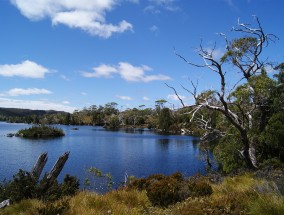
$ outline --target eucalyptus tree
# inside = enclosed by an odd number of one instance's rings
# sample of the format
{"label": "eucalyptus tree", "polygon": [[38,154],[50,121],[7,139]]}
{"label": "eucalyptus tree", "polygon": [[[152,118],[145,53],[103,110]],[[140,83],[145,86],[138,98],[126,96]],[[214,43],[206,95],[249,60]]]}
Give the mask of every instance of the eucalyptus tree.
{"label": "eucalyptus tree", "polygon": [[[191,106],[191,110],[189,113],[191,117],[191,121],[195,121],[205,131],[202,140],[211,137],[218,138],[237,134],[236,142],[241,145],[241,148],[236,148],[244,159],[247,166],[251,168],[257,168],[258,164],[256,150],[258,142],[253,132],[260,133],[263,128],[260,123],[266,123],[266,113],[270,100],[270,91],[274,86],[274,82],[268,77],[264,71],[269,64],[267,58],[263,58],[263,50],[269,45],[271,41],[275,42],[278,38],[274,35],[265,33],[258,18],[255,16],[255,28],[251,25],[242,23],[238,20],[238,26],[231,31],[242,35],[236,39],[229,39],[223,32],[219,35],[224,38],[226,51],[224,55],[219,59],[213,55],[216,50],[216,46],[210,50],[204,47],[201,43],[198,49],[198,53],[204,63],[200,64],[194,63],[176,52],[176,55],[190,65],[196,67],[204,69],[208,72],[216,74],[219,79],[219,88],[200,93],[197,90],[198,85],[191,82],[192,88],[182,87],[195,98],[195,104]],[[220,113],[220,119],[225,127],[212,126],[212,120],[204,115],[204,110]],[[231,77],[233,75],[227,72],[233,72],[241,74],[239,79],[235,81],[231,87],[228,83],[228,73]],[[180,98],[174,89],[176,95]]]}

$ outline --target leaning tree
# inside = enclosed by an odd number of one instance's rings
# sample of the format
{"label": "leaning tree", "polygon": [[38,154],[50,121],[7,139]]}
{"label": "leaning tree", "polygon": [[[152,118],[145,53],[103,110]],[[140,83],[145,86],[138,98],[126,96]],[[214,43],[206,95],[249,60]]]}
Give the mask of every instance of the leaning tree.
{"label": "leaning tree", "polygon": [[[258,142],[255,134],[259,133],[264,129],[266,121],[268,108],[270,101],[270,92],[276,83],[266,75],[265,68],[269,65],[268,58],[262,58],[264,48],[268,46],[270,42],[279,39],[274,35],[265,33],[257,17],[255,17],[256,27],[242,23],[238,19],[238,24],[236,28],[232,28],[233,33],[242,35],[236,39],[229,39],[226,34],[220,33],[226,44],[226,50],[223,56],[219,59],[214,56],[216,45],[213,49],[209,50],[201,44],[198,49],[198,54],[203,60],[203,64],[197,64],[187,59],[179,53],[175,54],[190,65],[196,67],[205,69],[216,74],[219,78],[219,89],[210,90],[200,93],[197,92],[197,84],[191,83],[192,87],[191,89],[181,86],[195,98],[195,104],[191,106],[191,120],[198,124],[204,130],[204,134],[200,140],[210,140],[227,135],[232,131],[231,128],[236,132],[242,147],[239,150],[240,154],[244,159],[248,167],[253,168],[257,168],[257,155],[256,150]],[[225,128],[219,129],[218,126],[212,126],[212,121],[209,112],[216,112],[224,119]],[[233,84],[228,85],[228,71],[236,72],[241,74],[240,78]],[[185,106],[174,87],[169,86],[179,98],[183,106]]]}

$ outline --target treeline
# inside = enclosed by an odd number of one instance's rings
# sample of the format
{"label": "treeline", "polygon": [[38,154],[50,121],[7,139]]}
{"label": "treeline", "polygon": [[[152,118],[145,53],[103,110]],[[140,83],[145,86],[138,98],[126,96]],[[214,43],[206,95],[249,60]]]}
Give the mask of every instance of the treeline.
{"label": "treeline", "polygon": [[190,107],[174,110],[166,107],[167,101],[165,100],[157,100],[155,103],[155,108],[147,108],[144,104],[136,108],[129,108],[125,110],[118,110],[118,103],[112,102],[108,103],[103,106],[92,105],[92,106],[83,108],[82,110],[76,110],[72,113],[52,111],[13,109],[0,109],[0,120],[15,123],[42,124],[53,124],[76,125],[82,125],[103,126],[108,129],[129,128],[145,128],[154,129],[157,131],[164,133],[172,133],[177,134],[181,132],[181,130],[186,131],[192,130],[189,121],[189,117],[184,113],[189,112]]}

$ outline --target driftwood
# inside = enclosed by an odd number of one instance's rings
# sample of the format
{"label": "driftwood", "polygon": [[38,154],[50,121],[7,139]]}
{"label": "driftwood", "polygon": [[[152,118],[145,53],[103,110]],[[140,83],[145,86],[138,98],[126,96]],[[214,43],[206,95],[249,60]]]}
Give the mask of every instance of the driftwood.
{"label": "driftwood", "polygon": [[4,200],[4,201],[0,203],[0,208],[3,208],[10,205],[10,200],[8,199],[6,200]]}
{"label": "driftwood", "polygon": [[47,152],[40,154],[40,157],[39,155],[38,159],[31,172],[31,175],[35,178],[33,179],[38,180],[46,163],[48,159],[47,154]]}

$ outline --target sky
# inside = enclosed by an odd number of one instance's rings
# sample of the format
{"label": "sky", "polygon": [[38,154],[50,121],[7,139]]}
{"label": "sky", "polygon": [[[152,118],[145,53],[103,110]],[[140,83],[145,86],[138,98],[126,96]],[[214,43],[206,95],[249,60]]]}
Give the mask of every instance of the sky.
{"label": "sky", "polygon": [[[270,44],[264,52],[264,57],[268,57],[270,61],[276,64],[284,61],[283,47],[284,31],[284,0],[0,0],[0,107],[6,107],[51,110],[61,110],[70,112],[94,105],[103,105],[110,102],[116,102],[121,109],[132,108],[142,105],[153,108],[156,100],[163,99],[168,101],[167,105],[178,108],[180,104],[172,89],[168,88],[165,83],[175,88],[186,105],[194,102],[192,97],[189,93],[182,89],[181,85],[190,88],[190,81],[198,82],[198,91],[218,88],[219,77],[209,71],[193,67],[185,63],[176,53],[180,54],[192,62],[202,62],[196,51],[202,39],[202,46],[210,51],[216,43],[214,54],[217,58],[222,56],[225,52],[225,42],[217,33],[225,33],[230,39],[238,36],[231,31],[232,27],[237,25],[239,18],[241,22],[256,25],[253,15],[258,17],[265,32],[276,34],[279,40]],[[227,78],[228,82],[233,84],[238,75],[232,72]]]}

